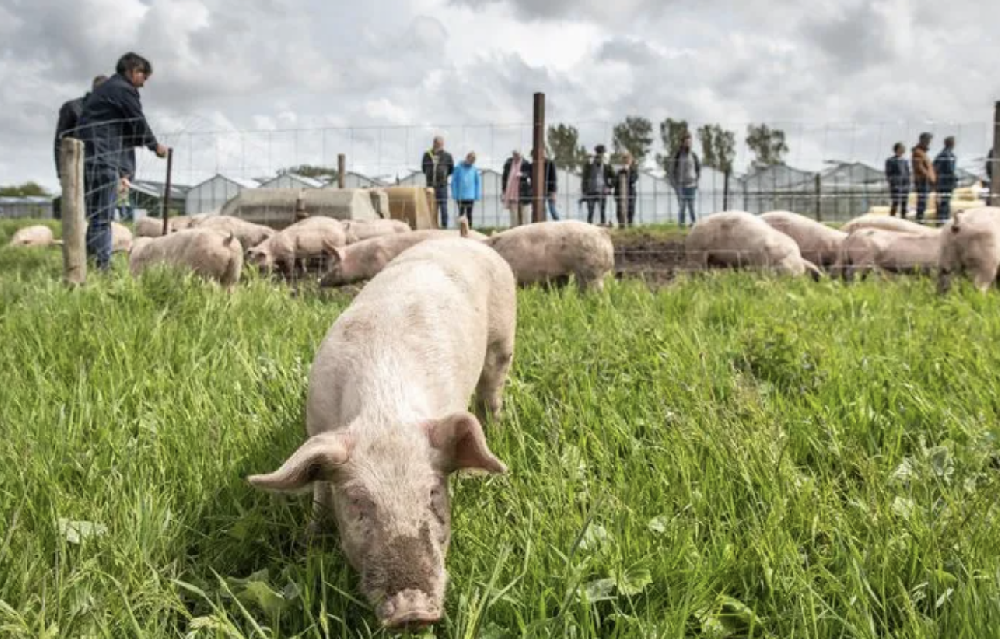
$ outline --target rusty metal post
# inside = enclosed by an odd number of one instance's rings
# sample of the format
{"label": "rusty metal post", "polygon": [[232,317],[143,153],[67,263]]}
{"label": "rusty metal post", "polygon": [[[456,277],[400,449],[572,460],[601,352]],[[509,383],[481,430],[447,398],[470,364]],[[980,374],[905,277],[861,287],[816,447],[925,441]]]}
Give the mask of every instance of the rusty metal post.
{"label": "rusty metal post", "polygon": [[172,162],[173,148],[169,148],[167,154],[167,161],[165,185],[164,188],[162,213],[163,217],[163,234],[165,237],[168,233],[168,223],[171,187],[172,181]]}
{"label": "rusty metal post", "polygon": [[728,170],[724,172],[723,197],[723,211],[729,211],[729,200],[730,178],[731,172]]}
{"label": "rusty metal post", "polygon": [[69,284],[78,285],[85,283],[87,273],[85,236],[87,225],[85,213],[86,209],[84,169],[84,143],[71,137],[62,138],[60,151],[62,200],[62,246],[64,266],[64,281]]}
{"label": "rusty metal post", "polygon": [[995,106],[993,140],[993,155],[991,168],[992,174],[990,189],[990,204],[993,206],[1000,206],[1000,101],[996,101]]}
{"label": "rusty metal post", "polygon": [[533,208],[533,221],[538,223],[545,221],[545,179],[546,173],[545,168],[545,94],[538,92],[534,94],[533,117],[533,174],[532,178]]}
{"label": "rusty metal post", "polygon": [[[815,177],[815,211],[814,216],[816,221],[822,221],[821,202],[822,186],[821,179],[821,175],[817,174]],[[839,219],[838,217],[833,219]]]}
{"label": "rusty metal post", "polygon": [[338,188],[343,189],[345,188],[346,180],[346,158],[345,154],[341,153],[338,156]]}

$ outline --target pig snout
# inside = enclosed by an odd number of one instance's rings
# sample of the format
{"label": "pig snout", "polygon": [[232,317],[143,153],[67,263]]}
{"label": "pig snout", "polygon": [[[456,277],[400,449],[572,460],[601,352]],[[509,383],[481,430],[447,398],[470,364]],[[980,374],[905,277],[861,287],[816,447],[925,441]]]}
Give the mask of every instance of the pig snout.
{"label": "pig snout", "polygon": [[441,617],[441,608],[431,600],[427,594],[420,590],[408,589],[395,594],[388,599],[377,608],[377,615],[385,628],[396,630],[411,630],[424,628],[438,622]]}

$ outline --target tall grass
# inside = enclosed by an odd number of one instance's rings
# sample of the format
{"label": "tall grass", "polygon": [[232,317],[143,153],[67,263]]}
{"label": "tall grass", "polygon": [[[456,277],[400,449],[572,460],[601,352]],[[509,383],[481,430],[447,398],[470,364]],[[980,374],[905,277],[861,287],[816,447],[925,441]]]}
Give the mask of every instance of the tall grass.
{"label": "tall grass", "polygon": [[[990,637],[1000,628],[1000,538],[997,524],[1000,325],[995,294],[983,298],[965,284],[944,299],[923,279],[843,285],[729,274],[688,278],[653,294],[638,283],[609,281],[605,295],[529,290],[521,292],[517,349],[501,427],[488,431],[492,449],[512,468],[508,477],[455,480],[447,617],[433,632],[442,637]],[[344,296],[293,295],[283,287],[252,279],[231,296],[192,277],[161,269],[134,282],[117,257],[116,270],[75,291],[58,284],[59,252],[31,253],[1,248],[0,266],[38,262],[0,278],[0,637],[383,637],[337,547],[303,545],[309,497],[283,498],[254,491],[243,477],[273,469],[302,441],[305,380],[318,342],[349,300]]]}

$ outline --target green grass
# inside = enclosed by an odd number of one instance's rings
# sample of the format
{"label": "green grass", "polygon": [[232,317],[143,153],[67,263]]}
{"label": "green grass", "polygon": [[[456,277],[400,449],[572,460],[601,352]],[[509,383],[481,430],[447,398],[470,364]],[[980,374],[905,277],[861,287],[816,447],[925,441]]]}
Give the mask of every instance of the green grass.
{"label": "green grass", "polygon": [[[447,617],[435,631],[439,637],[988,637],[1000,634],[999,472],[995,463],[1000,409],[1000,317],[996,293],[981,297],[965,284],[939,299],[930,280],[855,284],[770,279],[743,274],[711,274],[652,293],[636,282],[610,282],[604,295],[583,297],[574,290],[521,292],[516,356],[502,426],[487,431],[491,447],[512,469],[508,477],[455,480]],[[160,271],[133,282],[118,256],[114,272],[73,291],[59,284],[60,251],[28,253],[0,250],[0,637],[383,637],[336,547],[303,548],[309,497],[282,498],[254,491],[243,477],[275,468],[302,440],[306,376],[318,342],[349,300],[340,296],[292,295],[283,287],[252,279],[231,296],[196,279]]]}

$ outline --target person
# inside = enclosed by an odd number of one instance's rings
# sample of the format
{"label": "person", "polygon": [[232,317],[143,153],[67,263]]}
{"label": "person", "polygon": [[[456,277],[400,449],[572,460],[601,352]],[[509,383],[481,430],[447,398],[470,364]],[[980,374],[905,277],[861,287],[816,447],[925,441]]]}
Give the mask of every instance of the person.
{"label": "person", "polygon": [[957,185],[957,161],[954,153],[955,141],[954,136],[947,136],[944,141],[944,146],[934,160],[933,167],[937,180],[937,218],[940,224],[950,218],[950,208],[953,192]]}
{"label": "person", "polygon": [[996,162],[994,156],[994,150],[992,147],[987,154],[986,163],[986,174],[989,182],[992,185],[994,170],[994,165]]}
{"label": "person", "polygon": [[685,227],[685,212],[689,210],[692,225],[697,221],[695,207],[697,189],[700,178],[701,166],[699,158],[692,148],[692,137],[689,132],[685,132],[682,138],[680,146],[672,159],[671,166],[671,180],[677,194],[680,206],[679,217],[679,223],[680,227]]}
{"label": "person", "polygon": [[482,182],[480,170],[475,166],[476,156],[474,152],[470,151],[463,162],[456,166],[453,173],[451,182],[452,196],[457,203],[459,216],[465,216],[471,229],[473,222],[473,210],[475,202],[482,200]]}
{"label": "person", "polygon": [[897,142],[894,146],[894,155],[885,161],[885,173],[889,188],[891,201],[890,216],[895,216],[898,209],[901,218],[905,219],[911,176],[909,163],[904,156],[905,152],[905,145],[901,142]]}
{"label": "person", "polygon": [[129,175],[124,175],[118,190],[118,195],[116,203],[117,215],[120,221],[131,221],[133,218],[133,209],[131,204]]}
{"label": "person", "polygon": [[99,75],[92,79],[91,91],[86,92],[83,96],[64,102],[59,110],[54,142],[54,157],[57,177],[62,180],[60,161],[60,148],[62,139],[67,136],[74,137],[78,136],[76,129],[85,102],[94,90],[107,80],[107,76]]}
{"label": "person", "polygon": [[510,226],[514,227],[524,223],[524,207],[531,199],[532,192],[531,181],[531,175],[532,165],[515,149],[503,165],[502,179],[503,191],[502,200],[504,205],[510,212],[511,219]]}
{"label": "person", "polygon": [[609,192],[614,175],[612,167],[605,163],[605,153],[606,149],[604,145],[596,145],[593,160],[585,165],[583,170],[581,191],[588,210],[588,223],[593,223],[595,205],[600,204],[600,215],[601,225],[605,225],[606,213],[606,197]]}
{"label": "person", "polygon": [[440,136],[435,136],[432,142],[432,148],[425,152],[422,161],[422,170],[425,176],[426,186],[434,190],[435,199],[439,212],[441,228],[448,228],[448,180],[454,171],[454,163],[451,154],[444,149],[444,139]]}
{"label": "person", "polygon": [[[622,167],[618,170],[614,184],[615,199],[617,204],[616,209],[619,227],[627,226],[633,226],[636,206],[638,171],[632,154],[626,150],[622,157],[623,162]],[[621,191],[624,183],[625,191]]]}
{"label": "person", "polygon": [[95,89],[84,104],[78,126],[80,135],[85,144],[85,185],[88,225],[86,236],[87,254],[95,259],[98,270],[109,269],[112,244],[111,221],[116,203],[119,184],[128,184],[128,176],[135,175],[135,156],[133,148],[141,146],[155,152],[158,157],[165,157],[169,149],[158,141],[144,116],[138,89],[143,87],[153,72],[151,62],[134,52],[127,52],[117,61],[115,74]]}
{"label": "person", "polygon": [[[549,216],[555,221],[560,220],[556,206],[558,185],[556,166],[552,160],[543,155],[543,165],[546,203]],[[534,157],[534,149],[531,156]]]}
{"label": "person", "polygon": [[917,194],[916,219],[919,223],[923,221],[931,186],[937,182],[933,166],[927,155],[933,137],[929,132],[920,133],[918,144],[912,148],[911,159],[914,186]]}

